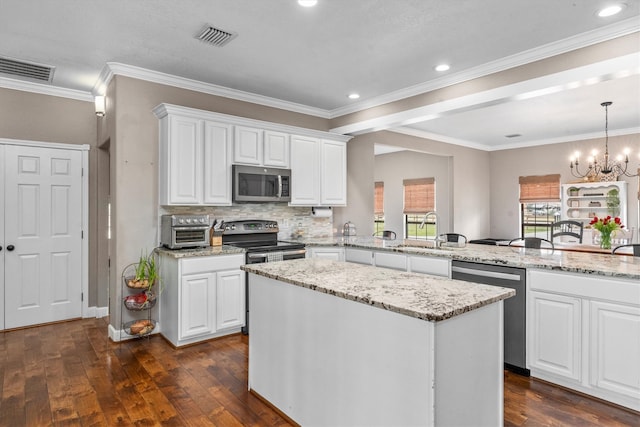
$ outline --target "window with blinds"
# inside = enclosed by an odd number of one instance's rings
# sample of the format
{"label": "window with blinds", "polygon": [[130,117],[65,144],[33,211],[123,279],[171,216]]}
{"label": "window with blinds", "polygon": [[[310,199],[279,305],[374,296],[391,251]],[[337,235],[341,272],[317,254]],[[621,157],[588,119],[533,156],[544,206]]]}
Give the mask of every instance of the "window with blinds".
{"label": "window with blinds", "polygon": [[375,182],[374,187],[374,233],[376,234],[384,230],[384,182]]}
{"label": "window with blinds", "polygon": [[547,201],[556,202],[560,201],[560,174],[552,174],[554,175],[534,176],[523,176],[519,177],[520,191],[520,202],[523,203]]}
{"label": "window with blinds", "polygon": [[523,176],[519,178],[520,189],[521,237],[539,237],[551,240],[551,224],[556,221],[560,220],[560,212],[561,208],[560,199],[560,174],[551,174],[553,175],[535,176]]}
{"label": "window with blinds", "polygon": [[405,238],[410,239],[420,239],[435,238],[436,216],[430,216],[429,220],[422,229],[419,227],[427,212],[435,211],[435,178],[422,178],[418,179],[407,179],[403,181],[404,193],[404,203],[403,210],[405,221]]}

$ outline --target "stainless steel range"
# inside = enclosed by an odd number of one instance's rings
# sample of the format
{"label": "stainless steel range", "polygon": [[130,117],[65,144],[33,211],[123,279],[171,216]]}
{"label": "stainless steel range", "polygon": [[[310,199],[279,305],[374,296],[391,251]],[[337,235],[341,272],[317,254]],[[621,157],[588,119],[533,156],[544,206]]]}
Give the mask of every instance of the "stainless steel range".
{"label": "stainless steel range", "polygon": [[[277,221],[263,220],[243,220],[239,221],[225,222],[222,240],[223,245],[230,245],[242,248],[246,250],[245,261],[246,264],[250,264],[279,261],[303,258],[306,256],[305,244],[301,243],[283,242],[278,240],[279,227]],[[249,293],[248,280],[245,280],[246,290],[245,294],[246,298],[246,325],[243,329],[243,333],[247,334],[249,329]]]}

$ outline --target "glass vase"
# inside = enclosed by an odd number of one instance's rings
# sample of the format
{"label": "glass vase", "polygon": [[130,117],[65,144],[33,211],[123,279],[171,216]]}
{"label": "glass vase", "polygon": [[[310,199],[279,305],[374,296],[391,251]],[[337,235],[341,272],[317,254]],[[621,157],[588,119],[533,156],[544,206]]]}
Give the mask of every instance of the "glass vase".
{"label": "glass vase", "polygon": [[601,231],[600,234],[600,248],[605,249],[611,249],[611,231]]}

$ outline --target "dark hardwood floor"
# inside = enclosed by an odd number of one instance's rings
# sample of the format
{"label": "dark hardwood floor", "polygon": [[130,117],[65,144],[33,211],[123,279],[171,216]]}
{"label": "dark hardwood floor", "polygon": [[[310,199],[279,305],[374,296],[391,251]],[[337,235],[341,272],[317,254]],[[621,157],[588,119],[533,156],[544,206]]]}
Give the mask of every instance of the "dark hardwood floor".
{"label": "dark hardwood floor", "polygon": [[[116,344],[107,339],[107,319],[86,319],[76,321],[0,333],[0,426],[47,426],[51,425],[106,426],[149,425],[188,426],[286,426],[291,425],[273,410],[247,391],[247,336],[235,335],[176,350],[171,347],[159,336]],[[635,413],[534,380],[505,373],[505,426],[640,426],[640,414]]]}

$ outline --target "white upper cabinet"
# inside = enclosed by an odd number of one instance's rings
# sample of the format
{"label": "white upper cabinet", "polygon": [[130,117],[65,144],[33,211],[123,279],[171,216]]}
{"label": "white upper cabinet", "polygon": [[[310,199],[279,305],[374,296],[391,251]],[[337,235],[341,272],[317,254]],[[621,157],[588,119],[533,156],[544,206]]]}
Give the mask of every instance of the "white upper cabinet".
{"label": "white upper cabinet", "polygon": [[315,138],[295,135],[291,137],[291,205],[297,205],[316,206],[320,205],[320,140]]}
{"label": "white upper cabinet", "polygon": [[231,204],[232,197],[231,168],[231,138],[232,126],[224,123],[204,121],[204,141],[203,146],[204,156],[204,183],[203,204],[208,205],[227,205]]}
{"label": "white upper cabinet", "polygon": [[286,133],[242,126],[235,126],[234,152],[233,163],[251,165],[281,168],[289,168],[289,135]]}
{"label": "white upper cabinet", "polygon": [[160,120],[160,160],[159,199],[161,205],[231,205],[231,174],[229,158],[231,127],[225,124],[177,115],[167,115]]}
{"label": "white upper cabinet", "polygon": [[346,206],[346,142],[294,135],[291,138],[291,152],[292,188],[291,205],[312,206]]}
{"label": "white upper cabinet", "polygon": [[337,141],[321,140],[321,204],[335,206],[342,205],[346,205],[346,143]]}
{"label": "white upper cabinet", "polygon": [[236,126],[235,129],[234,154],[233,162],[241,164],[258,165],[262,165],[263,161],[263,135],[264,131],[261,129],[242,126]]}
{"label": "white upper cabinet", "polygon": [[263,162],[264,166],[284,168],[289,168],[290,164],[290,145],[289,134],[281,132],[267,130],[264,133],[264,153]]}
{"label": "white upper cabinet", "polygon": [[262,121],[167,104],[160,104],[152,110],[160,122],[159,200],[161,205],[213,205],[227,206],[232,204],[232,163],[288,169],[292,170],[292,205],[307,206],[346,206],[346,143],[351,137],[327,132]]}
{"label": "white upper cabinet", "polygon": [[198,204],[202,202],[202,186],[203,182],[202,175],[203,166],[202,161],[202,120],[179,116],[168,116],[161,122],[160,139],[160,172],[166,175],[160,182],[160,203],[164,205],[178,204]]}

